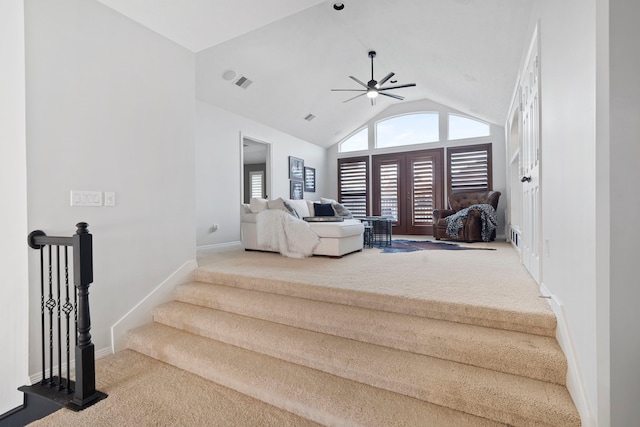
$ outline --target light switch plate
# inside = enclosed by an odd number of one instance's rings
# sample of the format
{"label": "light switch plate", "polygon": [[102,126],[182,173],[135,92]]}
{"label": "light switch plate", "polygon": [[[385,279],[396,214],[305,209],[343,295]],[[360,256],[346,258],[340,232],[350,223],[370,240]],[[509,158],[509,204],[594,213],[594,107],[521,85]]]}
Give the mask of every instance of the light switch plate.
{"label": "light switch plate", "polygon": [[116,199],[116,193],[114,192],[105,192],[104,195],[104,206],[109,207],[111,207],[116,206],[116,202],[115,197]]}
{"label": "light switch plate", "polygon": [[98,191],[77,191],[71,190],[71,206],[78,207],[97,207],[102,206],[102,192]]}

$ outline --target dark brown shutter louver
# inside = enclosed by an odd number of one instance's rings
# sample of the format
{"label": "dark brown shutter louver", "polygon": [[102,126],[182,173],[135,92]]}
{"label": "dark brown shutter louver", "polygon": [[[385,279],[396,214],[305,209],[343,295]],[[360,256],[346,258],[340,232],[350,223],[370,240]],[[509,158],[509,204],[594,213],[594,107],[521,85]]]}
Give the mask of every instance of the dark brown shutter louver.
{"label": "dark brown shutter louver", "polygon": [[449,194],[456,191],[469,190],[492,190],[491,144],[478,145],[452,148],[447,150],[448,156],[448,176]]}
{"label": "dark brown shutter louver", "polygon": [[368,157],[338,159],[338,184],[339,202],[352,212],[353,216],[358,218],[367,216],[368,197]]}

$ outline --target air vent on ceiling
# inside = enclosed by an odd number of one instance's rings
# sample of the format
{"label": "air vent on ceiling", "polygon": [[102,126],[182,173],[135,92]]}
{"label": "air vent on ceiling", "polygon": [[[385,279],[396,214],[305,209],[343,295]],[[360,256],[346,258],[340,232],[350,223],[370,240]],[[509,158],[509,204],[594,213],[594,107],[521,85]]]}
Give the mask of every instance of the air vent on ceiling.
{"label": "air vent on ceiling", "polygon": [[309,121],[313,120],[316,116],[312,114],[309,114],[305,117],[303,118],[308,121]]}
{"label": "air vent on ceiling", "polygon": [[250,85],[252,84],[252,81],[243,76],[242,76],[235,82],[235,86],[236,85],[244,89],[245,89]]}

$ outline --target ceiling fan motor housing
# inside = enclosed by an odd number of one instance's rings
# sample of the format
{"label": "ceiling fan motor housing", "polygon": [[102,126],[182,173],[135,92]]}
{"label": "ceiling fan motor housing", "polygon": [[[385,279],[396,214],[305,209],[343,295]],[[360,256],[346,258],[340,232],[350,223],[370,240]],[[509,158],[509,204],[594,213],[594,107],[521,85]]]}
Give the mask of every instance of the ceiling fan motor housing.
{"label": "ceiling fan motor housing", "polygon": [[379,82],[374,79],[374,67],[373,60],[376,56],[376,52],[372,50],[368,52],[368,55],[371,60],[371,79],[366,84],[353,76],[348,76],[353,80],[365,88],[366,89],[332,89],[332,91],[350,91],[361,92],[360,94],[343,102],[347,102],[364,95],[371,99],[371,104],[375,105],[374,99],[379,95],[383,95],[389,97],[400,100],[405,98],[385,91],[390,90],[416,86],[416,83],[402,84],[404,85],[388,86],[383,88],[379,87],[383,85],[395,74],[392,72],[387,75]]}

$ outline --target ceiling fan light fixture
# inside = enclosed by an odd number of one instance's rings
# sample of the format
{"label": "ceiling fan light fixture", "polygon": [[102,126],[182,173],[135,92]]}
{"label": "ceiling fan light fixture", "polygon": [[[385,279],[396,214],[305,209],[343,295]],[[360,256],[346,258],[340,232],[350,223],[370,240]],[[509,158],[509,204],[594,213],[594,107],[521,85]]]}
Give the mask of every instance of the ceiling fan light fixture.
{"label": "ceiling fan light fixture", "polygon": [[378,95],[378,91],[375,89],[371,88],[367,90],[367,97],[372,99],[377,97]]}

